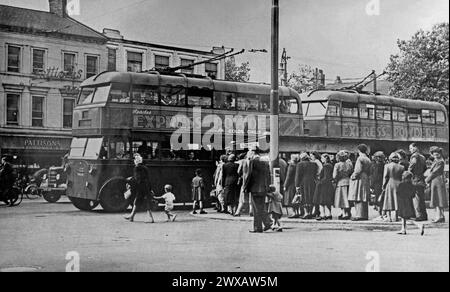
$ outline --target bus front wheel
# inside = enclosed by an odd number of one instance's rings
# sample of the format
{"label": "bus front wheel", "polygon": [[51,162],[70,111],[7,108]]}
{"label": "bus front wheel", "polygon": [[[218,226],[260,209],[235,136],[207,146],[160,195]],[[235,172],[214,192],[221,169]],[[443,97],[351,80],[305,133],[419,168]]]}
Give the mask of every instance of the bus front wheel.
{"label": "bus front wheel", "polygon": [[109,180],[104,184],[100,191],[100,204],[105,211],[111,213],[115,213],[122,212],[126,211],[130,204],[129,200],[125,199],[124,194],[126,190],[126,184],[127,182],[125,178],[120,177],[116,177]]}
{"label": "bus front wheel", "polygon": [[62,195],[56,192],[45,192],[43,193],[43,197],[47,202],[51,203],[55,203],[59,201]]}
{"label": "bus front wheel", "polygon": [[74,206],[78,209],[82,211],[91,211],[97,207],[99,203],[99,202],[94,201],[85,199],[70,197],[69,198],[70,200]]}

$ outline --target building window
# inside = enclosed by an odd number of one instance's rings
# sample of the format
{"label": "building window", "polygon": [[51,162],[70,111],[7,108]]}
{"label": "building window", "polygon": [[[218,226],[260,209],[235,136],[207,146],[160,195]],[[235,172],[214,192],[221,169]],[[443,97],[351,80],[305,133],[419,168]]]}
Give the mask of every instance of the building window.
{"label": "building window", "polygon": [[218,69],[218,65],[215,63],[205,63],[205,72],[207,76],[212,78],[215,79],[217,78]]}
{"label": "building window", "polygon": [[75,71],[75,67],[76,63],[75,62],[76,58],[76,54],[72,53],[63,53],[63,65],[64,71],[71,73]]}
{"label": "building window", "polygon": [[[181,59],[181,66],[189,66],[193,64],[194,64],[194,62],[193,60],[185,59]],[[191,67],[185,68],[181,70],[181,73],[186,74],[194,74],[194,68],[193,66]]]}
{"label": "building window", "polygon": [[32,99],[32,126],[35,127],[43,127],[43,121],[44,115],[43,111],[44,107],[44,97],[37,96],[33,96]]}
{"label": "building window", "polygon": [[142,72],[142,65],[143,55],[142,53],[128,52],[127,55],[127,71],[130,72]]}
{"label": "building window", "polygon": [[8,58],[7,63],[8,61],[7,67],[7,71],[10,72],[15,72],[19,73],[20,72],[21,54],[21,47],[8,45]]}
{"label": "building window", "polygon": [[116,68],[117,57],[116,55],[117,53],[115,49],[108,48],[108,71],[114,71],[118,70]]}
{"label": "building window", "polygon": [[45,50],[39,49],[32,49],[32,71],[34,74],[38,74],[44,71],[45,63]]}
{"label": "building window", "polygon": [[66,128],[72,128],[73,112],[75,100],[66,98],[63,102],[63,127]]}
{"label": "building window", "polygon": [[20,95],[16,94],[7,94],[7,124],[10,125],[18,125],[19,123],[19,103]]}
{"label": "building window", "polygon": [[170,66],[170,58],[167,56],[163,56],[155,55],[155,68],[159,69],[160,68],[166,68]]}
{"label": "building window", "polygon": [[86,78],[89,78],[98,74],[98,57],[96,56],[86,56]]}

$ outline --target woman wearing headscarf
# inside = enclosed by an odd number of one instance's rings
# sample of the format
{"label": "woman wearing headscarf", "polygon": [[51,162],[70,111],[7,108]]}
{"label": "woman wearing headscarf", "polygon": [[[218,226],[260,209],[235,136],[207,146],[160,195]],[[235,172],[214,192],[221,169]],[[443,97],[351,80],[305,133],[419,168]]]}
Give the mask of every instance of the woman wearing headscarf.
{"label": "woman wearing headscarf", "polygon": [[356,161],[354,171],[351,177],[349,188],[349,201],[353,202],[355,207],[355,218],[351,219],[354,221],[367,221],[369,216],[368,211],[368,204],[370,197],[370,178],[369,180],[370,172],[371,162],[368,156],[368,146],[364,144],[360,144],[357,148],[359,156]]}
{"label": "woman wearing headscarf", "polygon": [[306,214],[302,219],[313,219],[312,211],[313,207],[313,199],[316,186],[316,182],[317,172],[318,167],[316,163],[310,161],[310,156],[306,153],[302,153],[300,156],[300,161],[297,165],[296,170],[296,176],[295,181],[296,191],[302,195],[302,203],[304,204],[305,214]]}
{"label": "woman wearing headscarf", "polygon": [[401,182],[403,173],[405,170],[404,166],[399,164],[400,160],[400,155],[397,153],[392,153],[389,158],[390,163],[385,166],[383,183],[384,197],[383,209],[386,213],[388,217],[387,220],[392,221],[392,212],[398,210],[398,189]]}
{"label": "woman wearing headscarf", "polygon": [[334,203],[334,199],[335,189],[333,185],[333,166],[329,155],[325,154],[321,156],[322,162],[322,168],[319,180],[316,189],[314,196],[314,205],[320,205],[320,215],[317,219],[318,221],[325,220],[332,220],[331,208]]}
{"label": "woman wearing headscarf", "polygon": [[336,156],[338,162],[334,167],[333,178],[336,183],[335,199],[334,204],[334,208],[339,208],[343,211],[339,217],[339,220],[347,220],[351,219],[350,204],[348,198],[348,194],[350,181],[350,177],[353,172],[353,167],[352,163],[348,161],[349,157],[348,153],[345,151],[340,151]]}
{"label": "woman wearing headscarf", "polygon": [[[283,198],[283,205],[288,207],[292,207],[292,202],[296,192],[295,184],[296,170],[297,165],[299,160],[299,156],[297,155],[292,155],[290,161],[289,161],[287,170],[286,179],[284,183],[284,188],[285,194]],[[299,215],[294,214],[293,216],[289,217],[292,218],[298,218],[305,214],[301,214]]]}
{"label": "woman wearing headscarf", "polygon": [[430,185],[431,197],[431,201],[430,208],[436,208],[436,219],[431,222],[436,223],[445,223],[444,209],[449,207],[447,196],[447,191],[445,185],[444,173],[445,163],[443,155],[443,149],[438,147],[431,147],[430,152],[434,158],[433,164],[430,170],[430,175],[426,179],[426,183]]}

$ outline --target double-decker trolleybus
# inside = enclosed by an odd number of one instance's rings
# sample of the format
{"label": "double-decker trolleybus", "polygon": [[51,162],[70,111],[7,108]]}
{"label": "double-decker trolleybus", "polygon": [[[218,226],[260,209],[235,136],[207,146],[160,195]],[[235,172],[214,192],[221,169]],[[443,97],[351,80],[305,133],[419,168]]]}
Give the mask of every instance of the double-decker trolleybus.
{"label": "double-decker trolleybus", "polygon": [[[270,85],[265,84],[239,83],[215,80],[205,77],[178,74],[105,72],[84,81],[81,86],[81,92],[74,111],[73,136],[67,169],[68,181],[67,194],[73,204],[80,210],[91,210],[100,204],[106,212],[122,212],[131,204],[124,197],[126,178],[133,175],[133,155],[138,152],[144,159],[144,164],[149,168],[152,187],[157,194],[162,192],[165,184],[173,184],[178,203],[189,203],[191,196],[191,180],[196,169],[202,169],[208,193],[212,187],[213,181],[212,177],[216,167],[215,161],[230,147],[235,151],[243,151],[252,143],[260,143],[261,148],[268,147]],[[280,91],[280,136],[300,137],[303,133],[302,111],[299,96],[295,91],[282,87]]]}
{"label": "double-decker trolleybus", "polygon": [[390,153],[399,149],[408,150],[409,143],[416,142],[425,153],[432,146],[438,146],[448,150],[449,136],[449,127],[447,109],[441,103],[402,99],[365,92],[347,91],[318,90],[305,94],[301,94],[304,119],[304,126],[305,136],[302,145],[303,150],[313,149],[323,153],[336,153],[341,149],[350,150],[355,149],[358,144],[365,143],[370,146],[371,152],[380,151]]}

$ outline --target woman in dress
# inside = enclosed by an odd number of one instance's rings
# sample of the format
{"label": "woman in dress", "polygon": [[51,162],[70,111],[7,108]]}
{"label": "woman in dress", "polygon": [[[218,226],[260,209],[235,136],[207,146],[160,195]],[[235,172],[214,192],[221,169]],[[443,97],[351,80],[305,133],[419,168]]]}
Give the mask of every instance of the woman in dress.
{"label": "woman in dress", "polygon": [[325,154],[321,157],[323,167],[320,175],[320,179],[317,185],[314,197],[314,205],[320,205],[320,215],[317,219],[318,221],[325,220],[332,220],[331,208],[334,203],[334,199],[335,189],[333,185],[333,166],[330,159],[329,155]]}
{"label": "woman in dress", "polygon": [[349,154],[345,151],[340,151],[336,157],[338,161],[334,168],[333,174],[333,178],[337,185],[335,195],[334,207],[339,208],[343,211],[339,217],[339,220],[347,220],[351,219],[350,208],[350,204],[348,198],[348,194],[350,179],[350,177],[353,172],[353,166],[351,162],[348,162]]}
{"label": "woman in dress", "polygon": [[[284,187],[285,193],[283,200],[283,204],[288,207],[292,207],[292,202],[296,192],[295,183],[296,168],[299,160],[299,156],[297,155],[292,155],[290,160],[288,164],[287,174],[286,175],[286,179],[284,183]],[[299,218],[304,214],[297,214],[296,215],[294,211],[294,215],[288,218],[294,219],[292,218]]]}
{"label": "woman in dress", "polygon": [[430,185],[431,197],[431,201],[430,208],[436,208],[436,219],[431,222],[436,223],[445,223],[444,209],[449,207],[447,196],[447,192],[445,184],[444,174],[445,162],[443,156],[443,149],[438,147],[431,147],[430,152],[434,158],[433,164],[430,170],[430,175],[426,179],[426,183]]}
{"label": "woman in dress", "polygon": [[398,209],[398,187],[402,180],[402,175],[405,170],[404,166],[399,164],[400,160],[400,155],[397,153],[392,153],[389,158],[390,163],[385,166],[384,175],[383,185],[384,197],[383,209],[388,216],[386,220],[392,222],[392,212],[397,211]]}
{"label": "woman in dress", "polygon": [[368,146],[364,144],[360,144],[357,148],[359,156],[356,161],[354,171],[352,175],[350,180],[349,191],[349,201],[353,202],[355,207],[355,218],[351,219],[354,221],[367,221],[369,216],[368,211],[368,204],[370,197],[370,180],[369,178],[370,174],[371,162],[368,156]]}
{"label": "woman in dress", "polygon": [[[398,234],[402,235],[406,235],[407,224],[407,220],[411,220],[411,219],[416,217],[413,199],[415,196],[415,188],[412,182],[413,177],[413,173],[409,172],[410,171],[405,171],[402,176],[402,181],[398,187],[398,194],[397,198],[398,204],[398,212],[397,210],[398,215],[402,220],[402,230]],[[419,227],[420,233],[423,237],[424,234],[424,224],[419,223],[412,221]]]}

